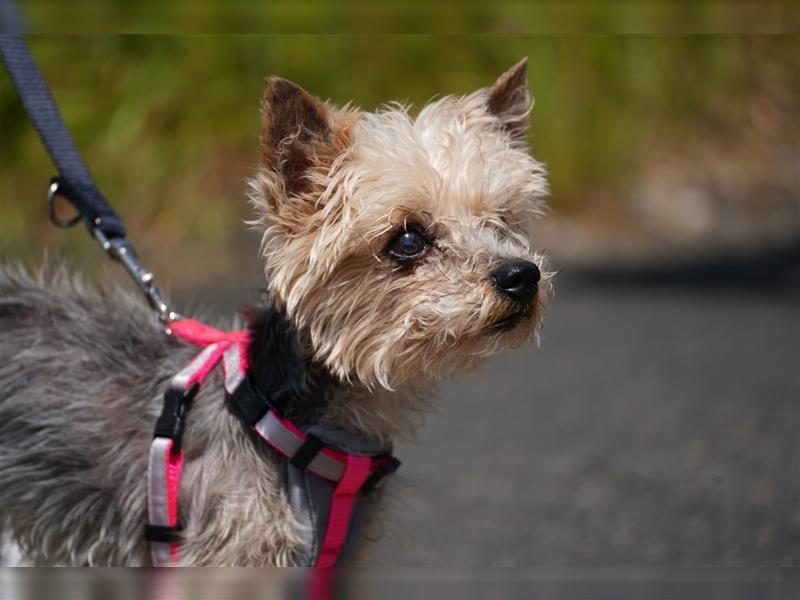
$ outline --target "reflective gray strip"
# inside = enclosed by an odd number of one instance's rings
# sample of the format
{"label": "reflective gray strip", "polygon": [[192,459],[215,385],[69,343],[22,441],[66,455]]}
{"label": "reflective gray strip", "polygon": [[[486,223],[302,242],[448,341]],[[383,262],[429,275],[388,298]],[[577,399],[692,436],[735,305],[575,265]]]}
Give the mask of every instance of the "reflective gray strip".
{"label": "reflective gray strip", "polygon": [[[269,411],[255,424],[254,428],[263,439],[286,456],[291,458],[302,444],[303,440],[293,432],[285,427],[273,411]],[[309,464],[308,469],[317,475],[333,481],[339,481],[345,472],[345,465],[327,456],[324,452],[319,452]]]}
{"label": "reflective gray strip", "polygon": [[[172,439],[158,437],[153,440],[150,450],[148,469],[148,523],[154,525],[169,526],[168,497],[168,483],[166,479],[167,462],[172,446]],[[217,344],[211,344],[198,353],[190,363],[172,378],[170,385],[173,389],[186,390],[191,379],[204,367],[211,356],[217,350]],[[164,542],[150,542],[152,562],[154,566],[167,566],[172,565],[171,544]]]}
{"label": "reflective gray strip", "polygon": [[217,348],[217,344],[211,344],[205,348],[183,369],[174,376],[171,381],[172,387],[183,390],[187,388],[188,384],[191,379],[205,364],[211,355]]}
{"label": "reflective gray strip", "polygon": [[[172,440],[165,438],[155,438],[151,445],[148,468],[148,523],[155,525],[169,526],[166,473],[166,461],[172,445]],[[150,542],[152,562],[156,566],[169,565],[171,561],[170,544],[162,542]]]}
{"label": "reflective gray strip", "polygon": [[241,354],[244,350],[243,346],[238,343],[234,343],[223,353],[223,365],[225,376],[224,384],[226,391],[232,395],[244,378],[244,373],[242,367],[242,359]]}

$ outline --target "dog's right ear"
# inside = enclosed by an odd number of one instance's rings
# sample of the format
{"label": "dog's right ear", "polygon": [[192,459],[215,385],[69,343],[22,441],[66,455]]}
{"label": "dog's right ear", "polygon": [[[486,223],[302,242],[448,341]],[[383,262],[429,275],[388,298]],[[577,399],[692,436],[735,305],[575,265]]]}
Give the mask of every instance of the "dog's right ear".
{"label": "dog's right ear", "polygon": [[330,135],[330,113],[325,104],[312,96],[300,86],[288,80],[274,76],[267,78],[262,110],[262,134],[261,147],[264,166],[279,176],[288,195],[299,195],[307,191],[311,185],[308,176],[309,169],[319,161],[326,141]]}
{"label": "dog's right ear", "polygon": [[497,117],[514,140],[524,140],[527,129],[528,114],[533,104],[528,87],[527,76],[528,58],[524,58],[500,76],[492,87],[488,89],[487,100],[487,107],[490,113]]}

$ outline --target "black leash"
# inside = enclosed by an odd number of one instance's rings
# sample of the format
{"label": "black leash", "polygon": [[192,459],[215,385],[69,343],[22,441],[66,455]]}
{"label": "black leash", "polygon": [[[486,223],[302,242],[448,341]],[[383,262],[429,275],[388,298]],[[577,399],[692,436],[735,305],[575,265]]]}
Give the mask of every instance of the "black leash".
{"label": "black leash", "polygon": [[[0,37],[0,50],[7,70],[27,113],[60,173],[58,180],[59,193],[71,201],[80,212],[80,216],[89,224],[98,228],[109,238],[126,236],[126,230],[120,218],[109,205],[93,182],[61,117],[57,107],[32,57],[22,36],[4,35]],[[60,223],[65,226],[72,221]]]}
{"label": "black leash", "polygon": [[[62,119],[55,102],[21,35],[0,35],[0,53],[7,71],[29,117],[37,131],[59,173],[58,177],[53,178],[47,195],[48,213],[51,221],[60,228],[69,228],[83,220],[90,233],[110,256],[122,264],[146,296],[151,306],[156,310],[163,321],[170,321],[176,316],[166,306],[154,281],[153,274],[142,266],[126,237],[126,230],[122,221],[103,196],[92,179]],[[70,202],[78,212],[70,219],[61,219],[56,215],[54,203],[57,197],[62,197]]]}

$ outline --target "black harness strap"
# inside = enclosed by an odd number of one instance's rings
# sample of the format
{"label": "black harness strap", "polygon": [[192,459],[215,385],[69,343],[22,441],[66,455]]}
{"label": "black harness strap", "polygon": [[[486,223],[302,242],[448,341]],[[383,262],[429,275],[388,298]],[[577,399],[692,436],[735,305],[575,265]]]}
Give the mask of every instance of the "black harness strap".
{"label": "black harness strap", "polygon": [[121,220],[108,203],[94,183],[63,121],[56,105],[21,35],[0,35],[0,55],[28,115],[44,144],[53,162],[59,170],[59,192],[73,204],[89,227],[99,229],[107,238],[124,237],[127,232]]}

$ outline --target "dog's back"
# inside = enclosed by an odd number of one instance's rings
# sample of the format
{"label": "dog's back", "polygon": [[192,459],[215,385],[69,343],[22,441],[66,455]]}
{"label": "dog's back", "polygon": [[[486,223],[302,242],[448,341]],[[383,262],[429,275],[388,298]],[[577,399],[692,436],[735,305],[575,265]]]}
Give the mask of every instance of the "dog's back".
{"label": "dog's back", "polygon": [[139,299],[120,292],[108,296],[88,290],[64,269],[44,271],[32,278],[20,270],[0,269],[0,521],[36,563],[130,563],[131,557],[144,555],[140,529],[144,518],[146,493],[144,472],[151,432],[165,382],[192,351],[160,334],[154,317]]}

